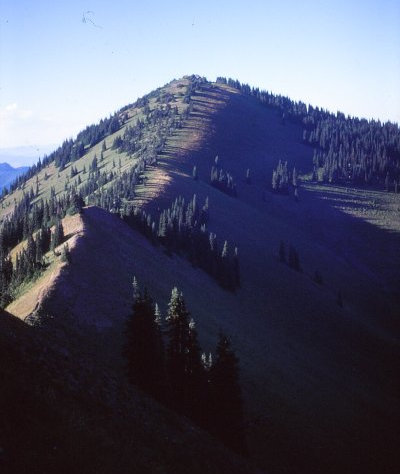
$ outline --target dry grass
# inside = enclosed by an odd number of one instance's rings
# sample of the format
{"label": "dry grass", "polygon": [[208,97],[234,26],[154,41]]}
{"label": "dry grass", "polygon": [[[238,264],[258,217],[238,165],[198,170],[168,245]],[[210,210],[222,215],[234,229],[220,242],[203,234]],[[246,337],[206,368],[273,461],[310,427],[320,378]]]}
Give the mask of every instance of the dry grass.
{"label": "dry grass", "polygon": [[[30,284],[22,286],[19,296],[6,309],[7,312],[23,320],[39,309],[57,285],[60,275],[67,263],[60,260],[60,255],[62,247],[67,243],[71,252],[75,248],[78,238],[83,235],[84,226],[80,215],[75,215],[64,218],[62,222],[64,234],[67,238],[65,242],[55,249],[57,256],[50,252],[44,257],[48,267],[39,278]],[[17,247],[23,248],[24,242]]]}

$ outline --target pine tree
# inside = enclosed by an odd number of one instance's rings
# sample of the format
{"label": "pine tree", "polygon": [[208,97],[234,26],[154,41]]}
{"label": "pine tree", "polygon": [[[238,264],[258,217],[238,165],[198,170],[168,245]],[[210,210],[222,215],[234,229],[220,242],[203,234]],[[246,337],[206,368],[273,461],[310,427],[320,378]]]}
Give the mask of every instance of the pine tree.
{"label": "pine tree", "polygon": [[293,168],[292,179],[292,183],[295,188],[297,188],[298,184],[297,181],[297,172],[295,167]]}
{"label": "pine tree", "polygon": [[133,278],[132,284],[133,290],[133,300],[135,301],[140,295],[139,286],[135,275]]}
{"label": "pine tree", "polygon": [[58,219],[54,227],[54,230],[51,237],[51,250],[54,251],[56,247],[62,243],[64,239],[64,235],[62,223],[60,219]]}
{"label": "pine tree", "polygon": [[61,261],[64,262],[68,262],[68,264],[71,260],[71,257],[68,243],[65,243],[62,249],[61,254]]}
{"label": "pine tree", "polygon": [[205,382],[205,374],[201,358],[201,352],[194,320],[191,319],[188,326],[188,336],[186,360],[185,375],[185,406],[187,414],[193,418],[199,425],[203,421],[203,390]]}
{"label": "pine tree", "polygon": [[170,301],[168,305],[168,314],[166,319],[167,323],[167,334],[168,338],[167,351],[167,370],[172,392],[172,404],[176,409],[180,410],[184,409],[187,358],[189,338],[189,330],[188,319],[189,315],[182,295],[175,286],[172,291]]}
{"label": "pine tree", "polygon": [[129,381],[159,400],[163,399],[165,387],[164,353],[160,329],[159,325],[156,323],[153,303],[151,298],[145,289],[143,296],[140,292],[135,299],[133,305],[132,315],[128,319],[126,327],[126,342],[124,350],[124,354],[127,360],[127,366]]}
{"label": "pine tree", "polygon": [[224,442],[229,447],[242,454],[246,454],[247,450],[245,436],[244,425],[243,404],[239,380],[239,361],[232,348],[231,343],[228,337],[220,332],[216,352],[216,358],[210,372],[211,388],[211,422],[210,431]]}

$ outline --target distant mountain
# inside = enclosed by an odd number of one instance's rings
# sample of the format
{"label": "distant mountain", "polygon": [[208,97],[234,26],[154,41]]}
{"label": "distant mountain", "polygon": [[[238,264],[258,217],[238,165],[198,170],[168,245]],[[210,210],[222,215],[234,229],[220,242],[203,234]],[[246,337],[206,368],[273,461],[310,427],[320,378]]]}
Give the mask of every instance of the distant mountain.
{"label": "distant mountain", "polygon": [[7,186],[13,182],[15,178],[16,178],[22,174],[30,168],[26,166],[14,168],[9,164],[7,163],[0,163],[0,189]]}

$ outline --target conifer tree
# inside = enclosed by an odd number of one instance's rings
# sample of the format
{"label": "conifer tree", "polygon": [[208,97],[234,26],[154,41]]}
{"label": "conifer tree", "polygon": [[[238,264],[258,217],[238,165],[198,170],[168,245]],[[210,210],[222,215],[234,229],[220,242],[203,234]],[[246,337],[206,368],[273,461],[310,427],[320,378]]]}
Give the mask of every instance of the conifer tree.
{"label": "conifer tree", "polygon": [[297,188],[298,184],[297,181],[297,172],[295,167],[293,168],[292,179],[292,183],[295,188]]}
{"label": "conifer tree", "polygon": [[138,283],[135,275],[133,278],[132,284],[133,290],[133,298],[134,302],[140,295],[140,292]]}
{"label": "conifer tree", "polygon": [[164,396],[165,385],[164,358],[164,354],[159,324],[156,323],[153,301],[145,289],[143,296],[140,292],[134,300],[132,314],[127,321],[126,330],[126,342],[124,350],[124,354],[127,360],[128,377],[131,382],[154,397],[161,400]]}
{"label": "conifer tree", "polygon": [[64,239],[64,235],[62,223],[60,219],[59,218],[56,222],[51,238],[51,250],[54,251],[56,247],[62,243]]}
{"label": "conifer tree", "polygon": [[244,426],[243,404],[239,380],[239,361],[232,348],[230,339],[220,332],[216,352],[216,358],[210,372],[211,388],[211,421],[210,431],[224,442],[229,447],[242,454],[246,454],[247,450],[245,437]]}
{"label": "conifer tree", "polygon": [[172,404],[178,409],[182,409],[184,405],[188,346],[189,342],[189,323],[188,319],[189,315],[182,295],[175,286],[172,291],[170,300],[168,306],[168,314],[166,319],[167,323],[167,334],[168,338],[167,351],[167,370],[172,392]]}
{"label": "conifer tree", "polygon": [[203,417],[203,390],[205,382],[205,374],[201,356],[201,352],[194,320],[191,319],[188,326],[188,336],[186,360],[185,375],[185,384],[186,388],[185,395],[185,407],[187,412],[197,423],[201,424]]}

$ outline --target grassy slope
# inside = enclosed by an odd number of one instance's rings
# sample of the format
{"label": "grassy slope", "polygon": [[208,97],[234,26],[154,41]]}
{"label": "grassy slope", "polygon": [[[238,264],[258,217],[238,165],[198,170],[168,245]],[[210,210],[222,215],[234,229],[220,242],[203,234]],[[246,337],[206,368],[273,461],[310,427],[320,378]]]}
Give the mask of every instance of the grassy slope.
{"label": "grassy slope", "polygon": [[[318,463],[317,470],[352,469],[358,463],[384,462],[387,453],[383,446],[393,434],[381,432],[383,441],[375,453],[372,440],[379,420],[383,428],[389,420],[398,417],[398,406],[395,402],[398,346],[397,319],[399,280],[398,232],[388,232],[382,219],[371,224],[377,203],[370,206],[353,191],[350,199],[346,199],[331,187],[309,187],[300,191],[301,201],[298,205],[293,199],[267,194],[266,203],[260,199],[278,159],[283,157],[305,173],[309,170],[312,151],[300,144],[302,129],[290,124],[282,125],[276,113],[226,87],[213,86],[196,96],[194,110],[179,139],[170,141],[160,165],[172,178],[163,195],[166,202],[178,193],[191,196],[195,191],[201,200],[206,196],[210,197],[211,217],[210,227],[221,238],[231,239],[239,246],[243,287],[237,295],[236,308],[216,313],[236,336],[245,372],[253,381],[247,388],[251,393],[252,406],[258,406],[261,418],[254,430],[254,444],[259,443],[270,462],[269,443],[275,453],[285,441],[293,447],[293,459],[284,452],[275,463],[284,470],[285,460],[302,462],[302,451],[314,447],[307,455]],[[208,186],[209,171],[217,153],[224,167],[237,178],[239,199],[233,199]],[[297,275],[277,262],[276,253],[280,238],[292,242],[300,252],[304,275]],[[313,283],[311,277],[317,267],[326,281],[322,289]],[[345,307],[342,311],[335,303],[338,289],[344,294]],[[247,168],[251,168],[253,185],[249,186],[242,182]],[[193,164],[197,165],[200,181],[195,184],[190,177]],[[345,206],[353,208],[353,215],[365,214],[367,219],[353,217],[339,208]],[[377,193],[383,202],[380,211],[386,213],[385,194]],[[148,208],[162,207],[162,199],[158,200]]]}
{"label": "grassy slope", "polygon": [[[62,270],[66,263],[61,261],[61,252],[64,245],[68,244],[69,249],[73,249],[76,244],[78,236],[82,234],[83,230],[83,222],[79,215],[65,217],[62,222],[65,239],[63,243],[55,249],[55,253],[50,251],[43,257],[46,265],[45,270],[41,272],[35,280],[23,284],[18,288],[18,292],[13,301],[7,306],[6,311],[15,316],[24,320],[39,308],[43,300],[47,298],[48,292],[56,285]],[[18,252],[20,252],[26,247],[27,242],[23,241],[12,250],[11,256],[14,261]]]}
{"label": "grassy slope", "polygon": [[[284,287],[267,279],[263,285],[244,286],[236,296],[222,290],[206,275],[179,258],[169,257],[126,226],[118,218],[92,206],[84,211],[85,232],[72,251],[72,264],[67,268],[45,304],[45,310],[62,318],[69,317],[105,328],[113,325],[117,329],[130,310],[131,286],[132,275],[136,275],[140,282],[148,287],[165,314],[171,287],[176,284],[183,290],[188,304],[198,324],[203,346],[207,350],[212,350],[219,326],[232,335],[242,361],[242,375],[248,414],[248,431],[254,456],[267,465],[276,464],[275,468],[290,471],[293,464],[307,466],[311,458],[319,471],[322,465],[325,471],[365,461],[373,462],[364,450],[379,426],[379,435],[383,440],[391,417],[395,416],[393,377],[389,364],[393,363],[394,352],[354,320],[350,311],[338,312],[328,291],[322,290],[307,277],[296,275],[288,270]],[[279,294],[281,309],[276,313],[271,309]],[[109,353],[119,355],[118,337]],[[277,277],[282,270],[277,266],[275,270]],[[306,451],[318,446],[319,452]],[[284,452],[289,442],[290,452]],[[371,449],[371,457],[377,454]],[[335,459],[338,452],[342,458]]]}
{"label": "grassy slope", "polygon": [[109,369],[110,364],[95,365],[91,359],[99,348],[72,332],[47,334],[26,325],[6,313],[0,312],[0,467],[3,474],[75,473],[79,472],[108,474],[119,473],[215,473],[229,472],[248,474],[257,472],[251,466],[183,419],[156,404],[115,376]]}
{"label": "grassy slope", "polygon": [[[79,319],[106,327],[114,317],[121,321],[129,310],[132,274],[136,275],[164,307],[171,287],[176,284],[183,289],[189,306],[198,322],[204,348],[211,349],[219,326],[232,335],[242,362],[243,381],[248,412],[248,429],[253,455],[259,462],[277,472],[291,472],[307,468],[309,472],[357,472],[361,465],[371,472],[389,472],[392,465],[392,429],[398,416],[396,385],[398,346],[395,315],[399,279],[398,236],[392,219],[387,226],[382,218],[374,220],[376,209],[386,217],[386,197],[378,192],[379,199],[360,199],[360,193],[354,190],[346,197],[339,188],[309,185],[300,190],[301,202],[267,193],[265,202],[261,198],[278,158],[286,159],[304,172],[310,171],[311,149],[300,144],[302,129],[290,124],[282,125],[276,113],[225,86],[211,86],[194,97],[194,109],[184,128],[171,136],[157,168],[149,169],[147,186],[140,188],[138,200],[154,212],[180,193],[190,197],[195,191],[201,201],[209,195],[211,212],[210,229],[239,245],[243,286],[235,296],[222,291],[210,278],[178,258],[169,258],[110,216],[92,207],[84,212],[88,230],[73,252],[73,262],[47,303],[47,308],[55,312],[70,311]],[[209,173],[216,153],[220,156],[223,167],[234,175],[238,183],[239,198],[233,199],[209,186]],[[304,274],[297,274],[278,262],[276,254],[280,238],[292,242],[299,251]],[[322,272],[325,283],[320,288],[310,278],[316,267]],[[340,289],[344,295],[345,309],[336,306],[336,293]],[[252,186],[242,183],[247,167],[252,171]],[[193,164],[197,164],[200,180],[196,183],[190,178]],[[79,168],[84,161],[91,163],[92,152],[74,164]],[[106,158],[109,167],[115,153],[107,149]],[[43,182],[43,194],[49,190]]]}

